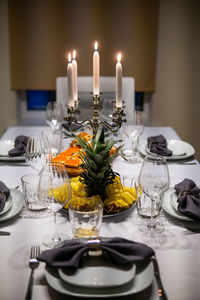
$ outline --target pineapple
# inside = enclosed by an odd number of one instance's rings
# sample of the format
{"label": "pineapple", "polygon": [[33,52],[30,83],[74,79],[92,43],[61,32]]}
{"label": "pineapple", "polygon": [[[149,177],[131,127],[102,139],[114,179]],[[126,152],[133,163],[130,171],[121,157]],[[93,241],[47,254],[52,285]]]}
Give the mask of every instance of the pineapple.
{"label": "pineapple", "polygon": [[113,140],[109,140],[105,141],[104,132],[102,128],[96,135],[94,140],[90,143],[83,137],[81,138],[77,136],[76,139],[79,145],[83,148],[83,152],[80,155],[82,162],[81,166],[83,170],[82,174],[80,176],[80,181],[85,185],[85,189],[89,197],[95,195],[99,195],[103,201],[106,199],[106,189],[108,185],[114,183],[115,178],[119,175],[113,171],[111,167],[111,163],[116,156],[118,156],[119,150],[120,152],[121,147],[118,147],[115,153],[111,155],[110,152],[111,149],[116,142]]}

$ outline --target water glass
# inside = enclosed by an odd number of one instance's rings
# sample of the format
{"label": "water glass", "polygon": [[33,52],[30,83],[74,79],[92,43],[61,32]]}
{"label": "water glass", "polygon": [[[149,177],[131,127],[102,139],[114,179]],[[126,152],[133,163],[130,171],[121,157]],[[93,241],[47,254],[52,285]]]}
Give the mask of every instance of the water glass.
{"label": "water glass", "polygon": [[71,226],[74,238],[87,237],[95,237],[100,235],[100,231],[102,222],[103,212],[103,204],[99,196],[94,196],[92,197],[76,197],[74,200],[70,201],[69,207],[68,207]]}
{"label": "water glass", "polygon": [[46,208],[41,202],[38,197],[38,189],[39,179],[38,175],[33,173],[34,174],[28,174],[24,175],[21,179],[25,202],[26,206],[29,210],[36,211],[45,210]]}
{"label": "water glass", "polygon": [[45,134],[41,133],[42,134],[29,136],[26,149],[25,158],[26,162],[30,165],[30,167],[34,169],[39,173],[44,165],[51,160],[52,157],[50,145],[48,140]]}
{"label": "water glass", "polygon": [[58,154],[60,153],[62,145],[62,132],[59,130],[53,130],[50,128],[49,128],[42,131],[45,136],[46,134],[47,139],[48,139],[51,150],[52,157],[54,157]]}
{"label": "water glass", "polygon": [[63,110],[61,104],[55,101],[50,101],[47,106],[46,108],[45,119],[47,124],[54,130],[60,130],[60,128],[64,118]]}
{"label": "water glass", "polygon": [[67,172],[65,166],[62,164],[54,163],[44,165],[40,174],[38,190],[39,198],[42,203],[50,210],[54,213],[54,221],[55,229],[54,233],[46,236],[43,240],[43,244],[48,247],[53,247],[62,241],[67,239],[69,237],[65,234],[57,232],[56,224],[56,220],[57,212],[63,207],[67,204],[71,197],[71,186]]}
{"label": "water glass", "polygon": [[140,230],[147,233],[159,233],[165,230],[161,223],[157,222],[157,218],[159,217],[161,211],[164,192],[169,188],[169,175],[168,166],[166,160],[166,158],[158,156],[146,156],[143,162],[140,172],[138,182],[138,190],[137,188],[138,196],[138,203],[137,201],[138,215],[145,219],[149,221],[145,224],[141,224]]}

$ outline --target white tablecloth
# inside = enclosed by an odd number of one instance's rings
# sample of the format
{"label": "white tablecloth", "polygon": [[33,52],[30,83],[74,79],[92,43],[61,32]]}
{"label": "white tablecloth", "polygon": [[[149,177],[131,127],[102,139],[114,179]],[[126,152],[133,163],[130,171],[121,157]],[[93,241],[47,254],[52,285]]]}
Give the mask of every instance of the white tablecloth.
{"label": "white tablecloth", "polygon": [[[166,233],[172,234],[172,244],[168,243],[156,249],[156,254],[159,262],[162,280],[168,296],[169,300],[198,300],[200,296],[200,234],[191,232],[187,229],[178,221],[173,219],[163,212],[161,217],[165,225]],[[18,216],[8,221],[0,223],[0,230],[10,232],[11,236],[0,236],[0,299],[5,300],[19,300],[24,299],[27,287],[30,270],[28,267],[28,260],[30,245],[37,243],[41,243],[44,236],[48,233],[53,232],[54,228],[53,217],[47,217],[40,219],[29,219]],[[142,241],[142,236],[137,227],[137,217],[135,211],[133,217],[119,223],[103,223],[101,234],[104,236],[122,236],[137,241]],[[24,162],[13,163],[0,161],[0,180],[4,182],[10,187],[20,186],[18,190],[21,190],[21,178],[25,173],[35,172]],[[33,299],[37,300],[50,299],[71,299],[71,297],[62,295],[47,286],[44,276],[44,264],[41,263],[39,267],[35,272],[35,283],[33,291]],[[200,186],[200,168],[198,163],[194,165],[181,165],[174,162],[169,164],[170,178],[170,185],[172,186],[186,177],[192,179]],[[4,139],[13,139],[20,134],[29,135],[41,131],[41,127],[10,127],[1,138]],[[148,136],[162,133],[166,138],[179,139],[175,131],[169,127],[147,127],[142,137],[143,140]],[[122,159],[118,158],[112,167],[120,173],[131,173],[134,177],[138,175],[141,166],[140,164],[134,165],[124,163]],[[155,282],[145,291],[137,295],[127,297],[123,299],[158,299],[156,292],[156,285]],[[65,216],[59,214],[58,221],[58,225],[59,231],[72,235],[69,222]],[[63,144],[68,144],[66,139]],[[197,162],[194,158],[192,161]]]}

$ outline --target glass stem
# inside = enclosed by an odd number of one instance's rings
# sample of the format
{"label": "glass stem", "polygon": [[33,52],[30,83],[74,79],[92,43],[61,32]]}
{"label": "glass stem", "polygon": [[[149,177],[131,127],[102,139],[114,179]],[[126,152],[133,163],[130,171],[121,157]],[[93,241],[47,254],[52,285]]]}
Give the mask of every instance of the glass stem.
{"label": "glass stem", "polygon": [[154,205],[155,201],[151,198],[151,215],[150,220],[149,229],[152,230],[155,228],[155,221],[153,215],[154,217]]}
{"label": "glass stem", "polygon": [[52,238],[55,243],[56,243],[60,242],[60,238],[57,232],[57,227],[56,216],[56,212],[53,212],[54,216],[54,226],[55,230],[54,233],[53,238]]}

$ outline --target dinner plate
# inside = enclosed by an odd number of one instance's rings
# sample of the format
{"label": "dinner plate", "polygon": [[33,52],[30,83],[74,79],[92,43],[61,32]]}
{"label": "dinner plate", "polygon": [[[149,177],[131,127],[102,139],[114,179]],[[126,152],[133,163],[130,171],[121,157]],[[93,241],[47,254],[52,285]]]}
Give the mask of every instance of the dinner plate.
{"label": "dinner plate", "polygon": [[[186,159],[194,155],[195,153],[193,146],[186,142],[179,140],[169,139],[168,141],[167,139],[167,144],[169,149],[172,150],[173,154],[170,156],[166,157],[167,160],[179,160]],[[141,154],[145,156],[148,154],[154,154],[155,156],[155,153],[153,153],[148,149],[147,142],[145,141],[141,141],[138,146],[138,150]]]}
{"label": "dinner plate", "polygon": [[25,159],[25,155],[15,156],[10,156],[8,153],[10,150],[14,148],[14,140],[2,140],[4,141],[0,141],[0,160],[3,161],[24,161]]}
{"label": "dinner plate", "polygon": [[134,278],[127,283],[119,286],[98,288],[81,287],[77,285],[73,285],[66,282],[61,279],[59,275],[58,270],[55,268],[46,267],[45,276],[49,285],[56,290],[61,293],[68,295],[79,297],[88,298],[92,298],[92,297],[96,298],[117,297],[135,294],[145,289],[152,283],[153,279],[153,266],[151,262],[147,264],[142,263],[136,267],[136,272]]}
{"label": "dinner plate", "polygon": [[135,276],[136,268],[135,264],[131,264],[127,266],[112,264],[107,261],[100,256],[98,257],[90,257],[84,262],[82,267],[75,271],[69,271],[65,268],[57,269],[61,279],[70,284],[82,287],[95,288],[104,288],[118,286],[122,285],[130,281]]}
{"label": "dinner plate", "polygon": [[189,221],[194,222],[194,220],[180,213],[177,209],[177,204],[175,203],[177,199],[177,196],[174,188],[169,188],[168,191],[165,192],[163,202],[163,209],[170,215],[175,218],[185,221]]}
{"label": "dinner plate", "polygon": [[1,215],[7,212],[10,208],[12,204],[12,197],[8,197],[5,203],[5,205],[3,209],[0,213],[0,215]]}
{"label": "dinner plate", "polygon": [[23,193],[15,189],[11,189],[10,191],[10,195],[9,195],[8,199],[11,198],[12,200],[12,204],[9,210],[4,214],[0,216],[0,222],[2,222],[12,218],[16,216],[21,210],[24,204],[24,198]]}
{"label": "dinner plate", "polygon": [[2,140],[4,141],[0,141],[0,156],[8,156],[8,152],[14,147],[14,141],[12,140]]}

